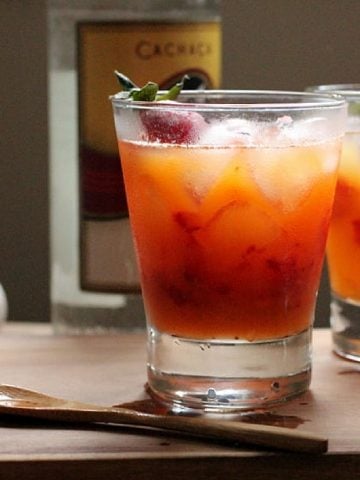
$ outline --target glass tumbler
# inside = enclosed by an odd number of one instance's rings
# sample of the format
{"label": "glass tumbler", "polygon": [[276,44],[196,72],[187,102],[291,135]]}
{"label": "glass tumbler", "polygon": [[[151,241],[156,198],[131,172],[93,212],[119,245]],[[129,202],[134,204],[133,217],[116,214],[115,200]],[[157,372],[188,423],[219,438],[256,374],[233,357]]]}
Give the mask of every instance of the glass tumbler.
{"label": "glass tumbler", "polygon": [[327,259],[331,291],[331,315],[330,320],[332,332],[334,349],[339,355],[351,360],[360,361],[360,219],[360,84],[345,84],[341,85],[326,85],[309,88],[314,91],[325,92],[335,92],[341,95],[346,99],[348,107],[347,123],[341,158],[333,212],[329,232],[327,247]]}
{"label": "glass tumbler", "polygon": [[346,113],[345,100],[336,96],[305,93],[255,91],[210,91],[184,91],[175,102],[141,102],[131,100],[126,92],[111,97],[142,288],[148,328],[148,386],[153,396],[173,409],[198,409],[203,411],[222,412],[259,408],[286,400],[307,390],[311,375],[311,335],[314,311],[335,189],[336,177]]}

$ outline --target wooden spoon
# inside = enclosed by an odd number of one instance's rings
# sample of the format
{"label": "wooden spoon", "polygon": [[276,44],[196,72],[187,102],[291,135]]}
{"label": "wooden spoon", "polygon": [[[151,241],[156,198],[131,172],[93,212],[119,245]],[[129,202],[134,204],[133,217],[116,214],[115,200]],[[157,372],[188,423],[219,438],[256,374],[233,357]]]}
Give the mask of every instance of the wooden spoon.
{"label": "wooden spoon", "polygon": [[220,420],[203,416],[199,417],[167,416],[140,412],[118,407],[106,407],[52,397],[41,393],[9,385],[0,385],[0,413],[23,416],[55,421],[101,423],[107,423],[150,427],[163,430],[175,431],[214,441],[228,441],[284,450],[308,453],[322,453],[327,451],[328,442],[326,438],[302,431],[295,431],[288,428],[264,425],[245,424],[239,421]]}

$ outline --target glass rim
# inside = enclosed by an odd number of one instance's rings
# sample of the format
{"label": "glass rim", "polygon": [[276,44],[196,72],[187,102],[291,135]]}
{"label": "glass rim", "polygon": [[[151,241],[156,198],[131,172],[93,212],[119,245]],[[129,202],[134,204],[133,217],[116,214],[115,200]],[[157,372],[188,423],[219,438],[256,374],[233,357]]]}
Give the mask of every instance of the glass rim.
{"label": "glass rim", "polygon": [[360,83],[344,83],[340,84],[326,84],[314,85],[307,88],[308,92],[316,93],[335,94],[339,95],[343,97],[348,101],[360,102]]}
{"label": "glass rim", "polygon": [[[303,110],[312,110],[344,107],[346,102],[342,95],[335,93],[304,92],[294,91],[272,90],[210,90],[185,90],[181,92],[178,98],[180,101],[171,102],[161,101],[148,102],[144,101],[129,101],[129,92],[120,92],[110,96],[109,98],[114,106],[129,109],[180,109],[201,111],[238,110],[250,111]],[[204,96],[212,99],[221,98],[228,98],[235,97],[261,100],[261,96],[264,101],[222,103],[222,102],[213,103],[181,102],[181,98],[194,96],[199,98]],[[265,98],[279,98],[279,101],[265,102]],[[293,101],[280,101],[281,98],[287,98]],[[159,93],[165,93],[165,91],[159,91]]]}

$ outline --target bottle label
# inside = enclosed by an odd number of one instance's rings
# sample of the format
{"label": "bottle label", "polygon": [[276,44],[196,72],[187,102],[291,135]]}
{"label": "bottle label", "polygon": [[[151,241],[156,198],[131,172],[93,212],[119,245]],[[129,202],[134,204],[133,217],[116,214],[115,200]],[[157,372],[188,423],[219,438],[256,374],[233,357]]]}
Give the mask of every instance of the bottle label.
{"label": "bottle label", "polygon": [[[99,244],[106,236],[106,244],[116,244],[121,228],[109,227],[107,223],[125,220],[128,213],[114,125],[112,109],[109,96],[121,90],[113,71],[119,70],[132,79],[137,85],[142,86],[150,80],[159,84],[160,88],[167,89],[182,78],[183,74],[188,74],[187,88],[218,88],[221,80],[221,27],[219,22],[190,23],[90,22],[80,22],[78,26],[79,156],[80,219],[81,251],[80,259],[81,283],[82,289],[119,292],[139,290],[137,273],[133,268],[122,270],[120,263],[124,260],[115,256],[108,262],[105,257],[109,255],[109,248],[103,249],[104,262],[94,258],[94,245],[99,256]],[[89,233],[93,221],[103,221]],[[100,264],[112,265],[105,273]],[[100,265],[95,274],[88,273],[94,271],[93,263]]]}

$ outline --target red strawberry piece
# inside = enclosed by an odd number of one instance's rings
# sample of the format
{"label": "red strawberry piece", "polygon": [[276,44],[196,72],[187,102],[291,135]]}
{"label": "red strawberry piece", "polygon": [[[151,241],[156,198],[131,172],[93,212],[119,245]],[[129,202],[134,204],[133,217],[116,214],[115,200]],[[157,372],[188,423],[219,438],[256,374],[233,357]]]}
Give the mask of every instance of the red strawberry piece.
{"label": "red strawberry piece", "polygon": [[179,211],[175,213],[174,212],[173,217],[176,222],[185,232],[190,234],[197,231],[197,230],[201,229],[201,222],[200,222],[198,217],[195,213],[182,211]]}
{"label": "red strawberry piece", "polygon": [[141,119],[147,131],[147,140],[151,142],[157,142],[175,144],[192,144],[199,141],[200,136],[206,125],[204,118],[198,112],[181,111],[154,110],[141,111]]}

